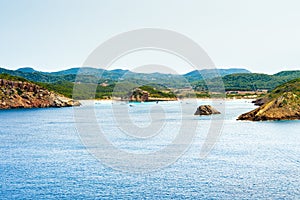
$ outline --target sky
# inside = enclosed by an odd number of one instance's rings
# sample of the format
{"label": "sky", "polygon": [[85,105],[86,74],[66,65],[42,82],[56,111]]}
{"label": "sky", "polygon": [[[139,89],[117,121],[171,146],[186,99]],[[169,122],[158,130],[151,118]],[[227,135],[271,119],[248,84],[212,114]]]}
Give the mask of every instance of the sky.
{"label": "sky", "polygon": [[[81,66],[93,50],[113,36],[129,31],[142,28],[155,28],[172,30],[188,37],[202,47],[218,68],[225,68],[238,67],[245,68],[253,72],[273,74],[280,71],[300,69],[300,1],[294,0],[279,1],[273,0],[225,0],[139,0],[0,0],[0,66],[9,69],[16,69],[22,67],[31,67],[43,71],[54,71]],[[154,51],[145,51],[130,54],[115,61],[110,68],[126,68],[134,70],[140,66],[148,66],[152,64],[170,67],[178,73],[183,73],[193,70],[191,66],[177,57],[164,52]]]}

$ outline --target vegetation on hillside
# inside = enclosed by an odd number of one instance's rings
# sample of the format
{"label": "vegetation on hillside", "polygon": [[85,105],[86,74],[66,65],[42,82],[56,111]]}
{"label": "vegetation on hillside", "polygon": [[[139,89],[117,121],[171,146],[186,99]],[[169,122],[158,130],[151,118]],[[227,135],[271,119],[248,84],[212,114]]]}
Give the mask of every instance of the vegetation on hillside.
{"label": "vegetation on hillside", "polygon": [[8,75],[10,74],[2,73],[4,74],[0,74],[0,79],[3,79],[15,81],[20,81],[25,82],[23,81],[31,82],[29,81],[24,78],[16,76]]}
{"label": "vegetation on hillside", "polygon": [[291,92],[296,95],[300,97],[300,78],[299,78],[292,80],[284,84],[278,86],[273,90],[265,96],[265,98],[270,99],[276,98],[283,94],[283,93],[290,92]]}
{"label": "vegetation on hillside", "polygon": [[[222,78],[225,90],[227,91],[236,90],[242,91],[271,90],[273,89],[277,86],[287,82],[296,78],[300,78],[300,71],[294,71],[290,72],[282,72],[282,75],[274,74],[276,75],[259,74],[255,73],[233,74],[227,75],[223,77]],[[192,84],[194,88],[198,91],[204,91],[208,89],[207,86],[208,85],[213,88],[213,87],[217,87],[220,83],[219,79],[215,78],[212,79],[204,81],[203,80],[196,82]]]}
{"label": "vegetation on hillside", "polygon": [[[149,85],[140,86],[129,82],[118,83],[118,84],[114,83],[106,86],[100,85],[83,83],[79,84],[75,84],[70,82],[64,81],[66,82],[59,82],[51,84],[49,83],[38,83],[48,89],[59,93],[65,96],[70,98],[83,99],[109,99],[113,97],[120,97],[118,98],[124,97],[135,88],[139,88],[150,93],[150,97],[163,98],[174,98],[176,97],[169,89],[165,88],[162,90]],[[75,88],[74,93],[73,95],[73,91],[74,86]]]}
{"label": "vegetation on hillside", "polygon": [[169,89],[165,88],[164,90],[160,90],[154,87],[146,85],[142,86],[139,87],[139,88],[145,91],[149,92],[150,96],[150,97],[157,98],[176,98],[176,95]]}
{"label": "vegetation on hillside", "polygon": [[[157,96],[170,97],[175,95],[167,89],[172,88],[178,97],[190,97],[191,92],[184,92],[190,89],[195,91],[197,97],[209,97],[212,92],[233,91],[247,91],[272,90],[277,86],[296,78],[300,78],[300,70],[292,71],[283,71],[273,75],[250,73],[246,70],[242,69],[235,69],[219,70],[218,73],[224,76],[220,77],[214,77],[211,70],[203,70],[199,72],[202,74],[206,74],[209,79],[203,80],[201,76],[198,71],[194,71],[181,76],[172,74],[153,73],[149,74],[137,73],[126,70],[107,70],[91,68],[74,68],[57,72],[53,72],[49,73],[36,71],[31,68],[24,68],[17,70],[9,70],[0,68],[0,73],[3,78],[5,76],[9,79],[15,79],[7,76],[17,76],[20,81],[28,80],[34,82],[48,89],[64,95],[68,97],[72,97],[73,89],[75,85],[78,98],[82,99],[99,98],[99,99],[115,97],[120,97],[124,95],[134,88],[141,86],[145,86],[153,96]],[[75,74],[81,69],[82,75],[78,76]],[[243,72],[247,73],[240,73],[236,74],[236,72]]]}

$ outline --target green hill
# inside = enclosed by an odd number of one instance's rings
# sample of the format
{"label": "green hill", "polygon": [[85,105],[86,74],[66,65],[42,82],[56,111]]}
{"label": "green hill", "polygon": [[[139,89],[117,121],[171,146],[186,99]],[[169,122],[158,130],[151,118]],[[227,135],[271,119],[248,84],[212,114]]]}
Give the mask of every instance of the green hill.
{"label": "green hill", "polygon": [[[76,85],[76,99],[109,99],[113,97],[120,98],[126,97],[134,88],[139,88],[145,91],[149,92],[149,97],[158,98],[176,98],[175,94],[173,94],[171,90],[163,86],[154,84],[141,86],[130,82],[125,82],[106,84],[102,84],[98,85],[85,83],[77,84],[71,82],[66,81],[62,81],[54,83],[37,83],[40,85],[50,90],[61,94],[72,99],[73,95],[73,89]],[[94,90],[96,87],[96,93]]]}
{"label": "green hill", "polygon": [[14,76],[7,74],[3,73],[5,74],[0,74],[0,79],[3,79],[15,81],[24,81],[31,82],[26,79],[21,77],[15,76]]}
{"label": "green hill", "polygon": [[[229,69],[207,70],[195,71],[182,75],[155,73],[151,73],[147,74],[143,73],[137,73],[126,70],[117,69],[115,70],[106,70],[86,67],[84,68],[73,68],[56,72],[43,72],[37,71],[31,68],[23,68],[16,70],[8,70],[0,67],[0,74],[9,74],[13,76],[23,77],[28,80],[42,84],[46,87],[51,88],[69,96],[75,82],[85,84],[107,83],[110,86],[104,86],[107,88],[100,88],[98,96],[102,98],[110,95],[113,90],[111,87],[120,82],[129,82],[138,85],[162,85],[168,88],[179,89],[183,89],[191,87],[198,92],[208,93],[208,83],[210,90],[218,91],[220,88],[219,78],[214,77],[216,72],[222,76],[224,87],[226,91],[243,91],[272,90],[277,86],[296,78],[300,78],[300,70],[288,71],[283,71],[273,75],[252,73],[244,69]],[[76,75],[80,69],[82,73],[79,77]],[[209,79],[203,80],[201,74],[208,78]],[[103,90],[103,94],[99,93]]]}
{"label": "green hill", "polygon": [[227,75],[241,73],[251,73],[250,71],[245,69],[239,68],[231,68],[229,69],[211,69],[195,70],[185,74],[183,76],[190,82],[198,81],[203,79],[203,77],[207,79],[211,79],[216,77],[216,75],[222,76],[222,77]]}
{"label": "green hill", "polygon": [[292,92],[294,94],[300,97],[300,78],[298,78],[281,85],[277,86],[277,87],[265,96],[264,98],[270,99],[277,98],[280,96],[284,93]]}
{"label": "green hill", "polygon": [[[107,81],[103,84],[79,83],[74,83],[67,81],[60,81],[53,83],[47,83],[30,81],[24,78],[7,74],[0,74],[0,79],[5,79],[5,80],[26,82],[38,85],[48,90],[65,96],[72,99],[73,93],[73,89],[76,84],[76,99],[105,99],[113,97],[111,96],[118,97],[123,97],[127,95],[130,89],[139,88],[150,93],[150,97],[157,98],[176,98],[176,96],[166,87],[162,85],[157,84],[153,84],[145,85],[141,86],[137,84],[125,81],[117,83],[113,82],[110,83]],[[93,91],[94,88],[96,88],[96,92]]]}
{"label": "green hill", "polygon": [[[296,78],[300,78],[300,70],[298,71],[285,71],[272,75],[253,73],[232,74],[224,76],[222,78],[224,85],[226,91],[234,90],[245,91],[268,90],[272,90],[277,86],[287,82]],[[193,85],[194,89],[199,90],[205,90],[207,89],[205,81],[201,80],[202,81],[194,82]],[[219,82],[217,78],[213,78],[209,80],[207,80],[207,81],[211,87],[214,87],[214,85],[218,86]]]}

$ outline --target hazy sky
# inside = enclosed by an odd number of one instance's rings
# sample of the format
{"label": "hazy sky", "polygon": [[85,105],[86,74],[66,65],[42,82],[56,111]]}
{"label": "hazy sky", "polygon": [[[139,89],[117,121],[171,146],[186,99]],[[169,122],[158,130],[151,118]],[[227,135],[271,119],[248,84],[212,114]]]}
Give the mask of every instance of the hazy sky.
{"label": "hazy sky", "polygon": [[[116,34],[140,28],[160,28],[172,30],[184,34],[202,46],[217,66],[225,68],[234,67],[243,67],[255,72],[262,72],[271,74],[283,70],[299,69],[300,63],[300,1],[252,0],[208,0],[204,1],[200,0],[189,1],[173,0],[79,0],[0,0],[0,66],[10,69],[14,69],[24,66],[30,66],[42,71],[52,71],[81,66],[89,54],[100,44]],[[181,61],[173,62],[171,56],[154,52],[149,52],[142,55],[132,55],[113,64],[119,68],[123,67],[143,65],[152,63],[159,64],[173,65],[176,71],[182,73],[189,70],[181,65]]]}

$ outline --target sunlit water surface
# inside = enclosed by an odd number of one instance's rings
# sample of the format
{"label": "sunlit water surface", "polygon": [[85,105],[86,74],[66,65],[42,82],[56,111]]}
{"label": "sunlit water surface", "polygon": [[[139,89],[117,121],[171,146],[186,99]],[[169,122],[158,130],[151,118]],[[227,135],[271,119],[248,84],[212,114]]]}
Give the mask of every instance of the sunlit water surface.
{"label": "sunlit water surface", "polygon": [[[187,150],[177,161],[157,170],[143,173],[133,173],[116,170],[113,166],[109,166],[89,153],[81,141],[76,128],[73,108],[27,109],[0,111],[0,199],[146,199],[163,199],[170,198],[181,199],[185,198],[192,199],[300,199],[300,136],[299,129],[300,121],[253,122],[243,121],[236,121],[237,116],[255,107],[247,101],[243,100],[226,101],[226,114],[221,136],[213,149],[206,158],[199,158],[201,148],[207,134],[211,118],[195,116],[191,113],[181,114],[178,106],[187,102],[159,102],[161,116],[165,116],[164,127],[161,131],[146,139],[138,139],[126,134],[117,126],[113,116],[111,102],[96,102],[95,107],[95,112],[99,123],[108,140],[118,149],[132,153],[144,153],[146,159],[147,153],[155,152],[171,144],[177,133],[182,121],[187,124],[191,120],[198,120],[198,127],[193,141]],[[157,107],[156,103],[133,104],[115,103],[116,107],[121,106],[128,108],[131,121],[140,127],[145,128],[151,124],[149,110]],[[84,102],[80,109],[90,109],[90,102]],[[199,105],[209,103],[204,101],[199,101]],[[152,162],[160,162],[158,158]]]}

